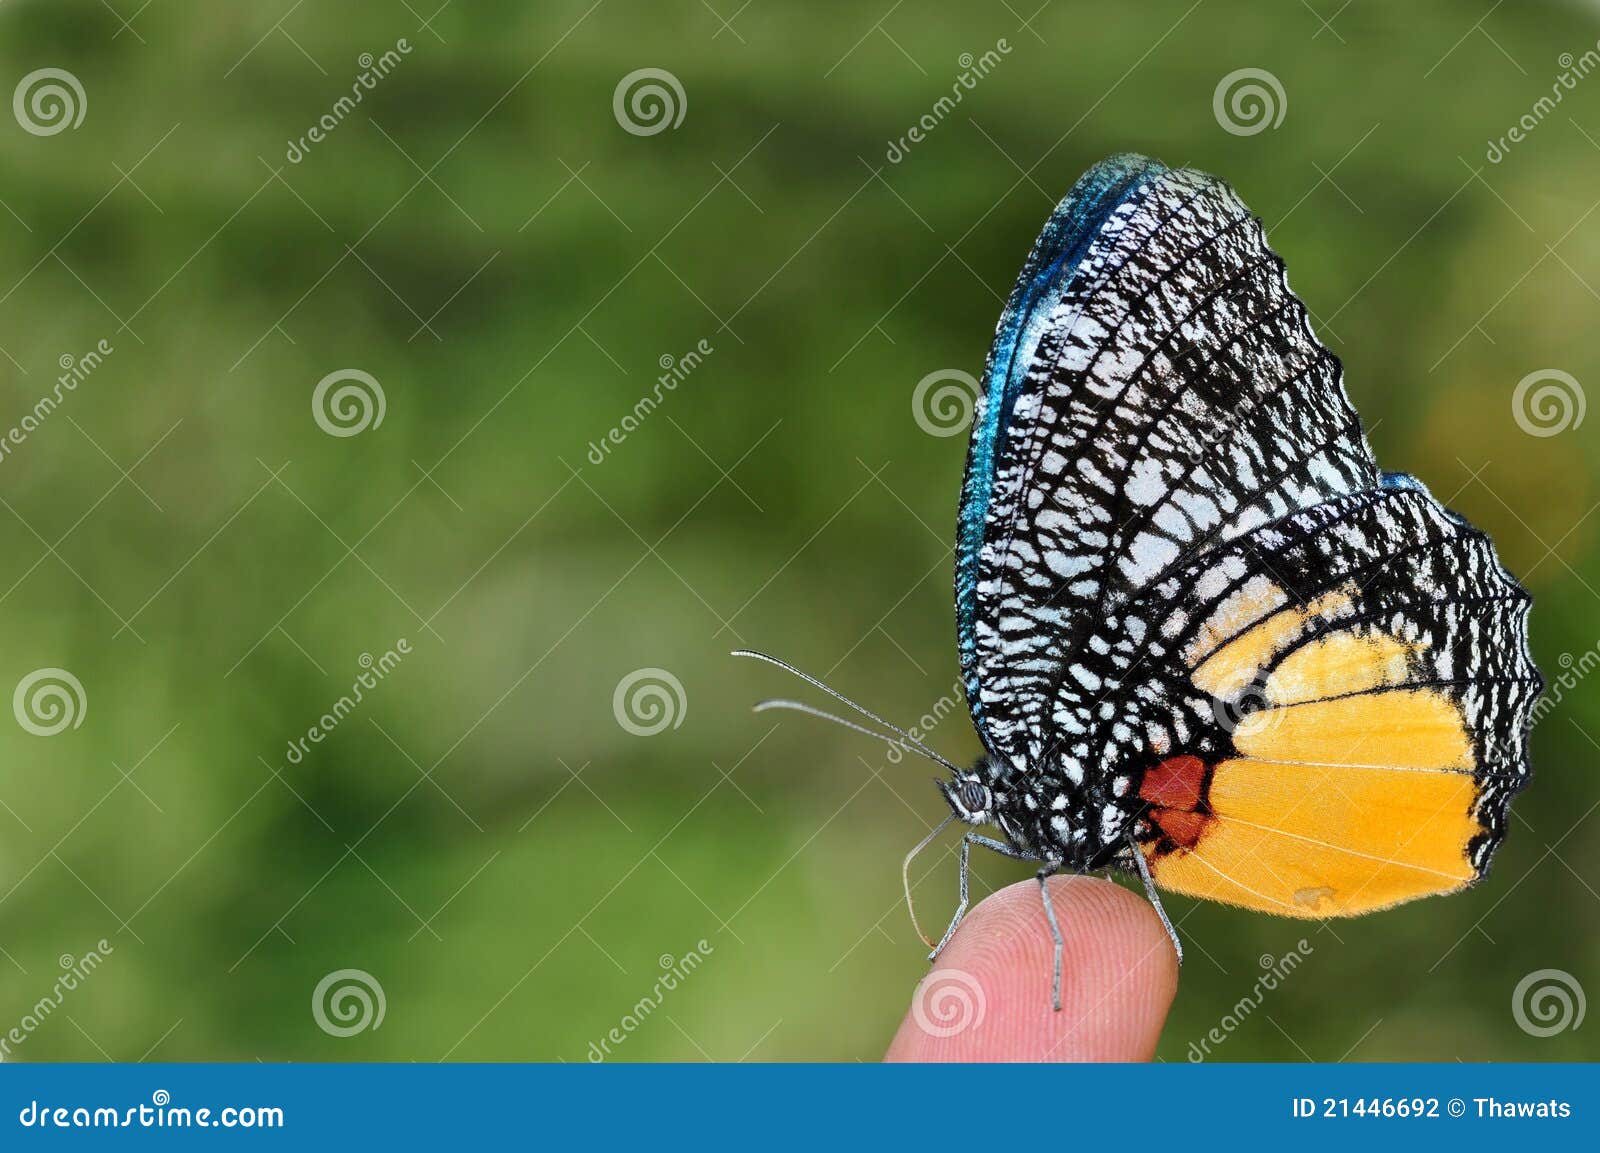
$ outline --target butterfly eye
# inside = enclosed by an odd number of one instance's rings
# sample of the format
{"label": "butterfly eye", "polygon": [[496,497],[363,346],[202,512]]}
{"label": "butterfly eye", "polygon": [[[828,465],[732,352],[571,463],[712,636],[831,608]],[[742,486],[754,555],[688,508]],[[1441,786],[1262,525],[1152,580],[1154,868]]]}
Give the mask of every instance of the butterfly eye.
{"label": "butterfly eye", "polygon": [[971,781],[962,783],[960,790],[960,800],[967,813],[977,813],[985,811],[990,806],[991,797],[989,789],[983,784]]}

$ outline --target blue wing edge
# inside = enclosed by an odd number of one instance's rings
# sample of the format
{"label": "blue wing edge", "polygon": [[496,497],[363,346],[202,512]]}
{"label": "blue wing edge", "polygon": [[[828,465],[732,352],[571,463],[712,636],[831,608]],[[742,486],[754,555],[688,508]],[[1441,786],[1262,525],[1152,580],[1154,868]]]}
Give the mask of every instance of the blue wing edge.
{"label": "blue wing edge", "polygon": [[1009,430],[1009,422],[1029,365],[1050,315],[1076,276],[1079,265],[1108,217],[1146,182],[1168,170],[1160,162],[1135,154],[1118,154],[1099,163],[1085,173],[1055,208],[1030,252],[999,321],[981,384],[983,401],[972,431],[958,513],[955,586],[958,649],[969,710],[984,744],[990,745],[981,710],[976,662],[977,573],[988,520],[995,473]]}

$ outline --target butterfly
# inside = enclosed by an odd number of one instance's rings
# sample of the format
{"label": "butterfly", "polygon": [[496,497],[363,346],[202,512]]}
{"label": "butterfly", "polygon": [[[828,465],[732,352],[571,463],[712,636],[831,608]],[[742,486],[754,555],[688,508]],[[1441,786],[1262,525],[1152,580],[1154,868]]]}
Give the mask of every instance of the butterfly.
{"label": "butterfly", "polygon": [[[818,713],[939,761],[952,775],[938,784],[951,811],[911,856],[953,821],[963,822],[959,907],[933,957],[949,942],[966,909],[971,846],[1037,863],[1041,895],[1050,874],[1118,868],[1139,876],[1181,959],[1181,942],[1158,896],[1164,890],[1298,919],[1354,916],[1480,881],[1506,832],[1510,802],[1530,777],[1526,730],[1543,682],[1528,649],[1529,596],[1502,566],[1489,539],[1408,475],[1381,471],[1344,390],[1341,363],[1317,338],[1261,223],[1221,179],[1128,154],[1094,166],[1057,206],[1032,249],[1000,319],[974,409],[956,530],[955,602],[959,660],[967,704],[985,752],[975,766],[960,769],[902,730],[786,664],[887,731],[877,732],[789,700],[763,704]],[[1052,1000],[1060,1008],[1061,935],[1048,896],[1042,901],[1056,945]]]}

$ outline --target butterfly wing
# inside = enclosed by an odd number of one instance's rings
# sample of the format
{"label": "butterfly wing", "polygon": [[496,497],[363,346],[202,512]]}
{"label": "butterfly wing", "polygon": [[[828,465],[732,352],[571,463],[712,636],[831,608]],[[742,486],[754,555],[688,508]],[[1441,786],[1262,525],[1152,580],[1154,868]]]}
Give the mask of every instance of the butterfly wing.
{"label": "butterfly wing", "polygon": [[1124,156],[1090,171],[1047,224],[1002,318],[974,425],[959,525],[957,595],[963,673],[975,723],[1025,805],[1010,815],[1024,838],[1074,861],[1101,862],[1132,832],[1163,887],[1280,913],[1316,917],[1357,913],[1467,884],[1482,875],[1505,830],[1510,800],[1528,779],[1526,731],[1541,683],[1526,646],[1527,596],[1500,565],[1488,540],[1408,477],[1380,474],[1345,395],[1338,360],[1318,342],[1259,223],[1221,181]]}
{"label": "butterfly wing", "polygon": [[[1481,878],[1506,829],[1510,800],[1528,779],[1526,731],[1542,684],[1526,647],[1529,598],[1501,566],[1487,537],[1441,506],[1411,478],[1387,477],[1379,488],[1318,506],[1247,534],[1186,566],[1128,606],[1127,613],[1149,621],[1151,662],[1181,672],[1161,691],[1142,686],[1146,739],[1155,765],[1138,790],[1148,805],[1139,831],[1156,882],[1165,888],[1284,915],[1314,917],[1357,914],[1429,894],[1453,891]],[[1215,757],[1168,756],[1214,721],[1228,733]]]}
{"label": "butterfly wing", "polygon": [[1104,675],[1077,657],[1108,607],[1149,587],[1185,559],[1289,513],[1379,485],[1379,474],[1343,390],[1339,362],[1315,338],[1259,223],[1225,184],[1202,174],[1124,155],[1092,169],[1062,202],[1042,233],[1002,316],[975,413],[958,525],[956,588],[959,651],[970,711],[989,752],[1021,772],[1044,761],[1054,738],[1052,716],[1064,682],[1097,693]]}

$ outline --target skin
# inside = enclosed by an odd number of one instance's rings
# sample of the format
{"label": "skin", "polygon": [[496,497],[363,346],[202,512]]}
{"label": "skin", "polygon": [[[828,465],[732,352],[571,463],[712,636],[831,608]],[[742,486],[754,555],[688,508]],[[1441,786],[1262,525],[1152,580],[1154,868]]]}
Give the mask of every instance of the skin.
{"label": "skin", "polygon": [[[998,891],[973,908],[914,996],[924,997],[921,1016],[937,1025],[932,1033],[909,1010],[886,1054],[887,1061],[1147,1061],[1152,1057],[1176,990],[1178,963],[1165,931],[1147,901],[1108,881],[1087,876],[1057,876],[1047,882],[1064,939],[1061,1012],[1052,1011],[1050,1000],[1053,948],[1036,881],[1021,882]],[[982,998],[967,992],[966,1026],[946,1036],[935,1006],[941,974],[955,970]],[[970,1010],[981,999],[982,1014]]]}

